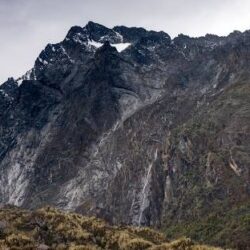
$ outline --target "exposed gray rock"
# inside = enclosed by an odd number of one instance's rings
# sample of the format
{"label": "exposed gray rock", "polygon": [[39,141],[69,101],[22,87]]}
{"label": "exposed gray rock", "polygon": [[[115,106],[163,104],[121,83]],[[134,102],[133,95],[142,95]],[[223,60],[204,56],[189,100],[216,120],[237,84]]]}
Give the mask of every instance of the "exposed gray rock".
{"label": "exposed gray rock", "polygon": [[[76,210],[83,213],[99,215],[112,221],[140,225],[161,225],[165,220],[169,221],[174,217],[177,221],[197,216],[208,210],[203,203],[197,213],[188,211],[191,199],[197,196],[197,203],[210,201],[212,208],[217,199],[224,201],[232,201],[236,194],[233,180],[238,177],[237,182],[242,189],[242,202],[249,197],[249,139],[247,134],[249,130],[249,100],[242,100],[236,96],[231,96],[231,88],[241,89],[240,83],[245,82],[249,79],[250,57],[250,38],[249,31],[242,33],[233,33],[226,37],[220,37],[209,35],[199,38],[192,38],[182,35],[172,40],[165,32],[147,31],[141,28],[116,27],[112,29],[90,22],[84,27],[72,27],[63,41],[57,44],[49,44],[40,54],[31,70],[17,81],[10,79],[0,87],[0,202],[31,208],[49,204],[68,210]],[[229,112],[228,116],[219,115],[212,117],[211,112],[228,110],[230,105],[234,106],[233,111],[239,112],[239,116]],[[210,187],[211,197],[200,197],[198,190],[202,189],[205,182]],[[244,116],[244,130],[238,132],[239,121]],[[185,129],[191,123],[193,127],[193,134],[187,134]],[[207,119],[212,119],[211,124],[202,128],[201,123]],[[223,166],[226,161],[226,170],[216,168],[214,161]],[[214,141],[221,140],[212,145],[208,142],[212,132]],[[219,148],[223,148],[223,158],[219,154]],[[228,94],[231,99],[222,98]],[[227,195],[226,190],[231,190],[231,194]],[[232,178],[230,170],[235,174]],[[223,127],[217,128],[217,123]]]}

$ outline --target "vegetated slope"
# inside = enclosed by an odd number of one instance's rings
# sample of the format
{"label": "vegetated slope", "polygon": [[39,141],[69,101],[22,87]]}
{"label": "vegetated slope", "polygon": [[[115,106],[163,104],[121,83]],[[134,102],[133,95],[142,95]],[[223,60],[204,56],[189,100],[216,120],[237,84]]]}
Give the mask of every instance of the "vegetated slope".
{"label": "vegetated slope", "polygon": [[50,207],[48,207],[31,212],[13,207],[6,207],[0,210],[0,245],[1,249],[20,250],[33,250],[60,249],[81,250],[108,249],[141,250],[145,249],[156,250],[218,250],[221,248],[217,248],[196,244],[187,238],[183,238],[170,242],[160,233],[148,228],[129,227],[121,226],[110,226],[102,220],[91,217],[84,217],[78,214],[72,213],[64,213]]}
{"label": "vegetated slope", "polygon": [[[169,235],[177,236],[183,234],[214,244],[226,245],[233,248],[242,249],[249,249],[250,226],[249,201],[248,191],[249,187],[249,153],[250,129],[249,125],[250,113],[250,104],[249,99],[250,89],[249,80],[248,79],[226,88],[214,101],[207,100],[207,107],[198,112],[184,124],[173,130],[170,141],[169,155],[169,159],[172,164],[182,166],[181,176],[178,172],[172,179],[172,185],[173,189],[169,191],[171,196],[166,206],[164,216],[166,216],[164,226]],[[177,219],[173,215],[179,210],[178,214],[182,214]],[[182,204],[177,204],[181,197]],[[173,221],[176,221],[175,226]]]}
{"label": "vegetated slope", "polygon": [[[135,215],[134,220],[146,220],[164,230],[168,236],[174,236],[189,235],[204,242],[241,249],[249,249],[249,243],[250,216],[249,209],[249,125],[250,105],[249,98],[250,90],[248,81],[242,81],[226,88],[215,96],[202,99],[197,107],[192,111],[187,107],[179,108],[189,102],[184,98],[179,101],[179,105],[166,105],[166,102],[162,101],[139,112],[136,117],[125,122],[123,126],[123,131],[130,131],[116,140],[123,145],[121,158],[129,159],[128,155],[134,156],[133,163],[127,165],[116,178],[110,187],[105,206],[107,208],[121,220],[126,210]],[[142,214],[137,202],[140,202],[140,193],[130,193],[130,189],[139,190],[138,173],[142,171],[140,162],[149,156],[145,153],[136,153],[151,148],[152,156],[147,165],[146,177],[150,176],[150,182],[143,182],[146,186],[144,191],[149,189],[149,196],[143,196],[146,209]],[[161,111],[167,110],[163,113],[172,115],[173,106],[179,110],[172,129],[164,128],[164,120]],[[168,112],[171,106],[172,112]],[[120,148],[115,144],[115,148]]]}

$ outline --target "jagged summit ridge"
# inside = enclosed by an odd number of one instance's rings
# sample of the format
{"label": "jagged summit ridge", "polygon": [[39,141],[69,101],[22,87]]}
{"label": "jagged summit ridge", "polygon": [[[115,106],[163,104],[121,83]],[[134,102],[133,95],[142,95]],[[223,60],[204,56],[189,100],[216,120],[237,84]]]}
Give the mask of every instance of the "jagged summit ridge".
{"label": "jagged summit ridge", "polygon": [[224,46],[227,44],[237,44],[241,39],[246,40],[248,36],[249,31],[243,32],[235,31],[227,37],[220,37],[216,35],[207,34],[206,36],[202,37],[194,38],[181,34],[177,37],[171,40],[170,36],[166,33],[162,31],[158,32],[154,31],[147,31],[146,29],[133,27],[117,26],[111,29],[97,23],[90,21],[85,27],[74,26],[70,29],[64,40],[60,43],[56,44],[49,44],[41,53],[37,59],[34,68],[25,73],[22,77],[16,79],[19,86],[23,80],[36,80],[36,75],[35,68],[36,66],[42,68],[46,67],[47,65],[56,61],[64,61],[68,63],[75,64],[79,60],[76,60],[75,55],[72,56],[68,48],[73,46],[81,48],[81,51],[87,53],[93,53],[107,41],[120,52],[123,51],[131,46],[136,47],[144,45],[148,50],[152,50],[159,45],[164,46],[168,46],[179,51],[187,60],[192,60],[193,50],[199,47],[206,50],[211,50],[215,49],[219,46]]}

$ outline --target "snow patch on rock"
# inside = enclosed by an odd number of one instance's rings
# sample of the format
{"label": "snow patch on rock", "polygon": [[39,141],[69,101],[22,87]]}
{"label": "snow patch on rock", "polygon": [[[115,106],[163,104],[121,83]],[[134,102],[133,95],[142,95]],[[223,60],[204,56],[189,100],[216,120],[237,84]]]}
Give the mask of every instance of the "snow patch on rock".
{"label": "snow patch on rock", "polygon": [[[127,48],[132,44],[130,43],[119,43],[115,44],[111,43],[110,45],[113,47],[115,47],[119,53],[126,49]],[[95,47],[95,48],[99,48],[104,45],[103,44],[102,42],[97,42],[93,40],[88,40],[88,44]],[[100,41],[102,41],[101,39]]]}
{"label": "snow patch on rock", "polygon": [[47,65],[49,63],[47,61],[42,59],[39,57],[38,58],[39,62],[44,65]]}
{"label": "snow patch on rock", "polygon": [[0,94],[1,92],[4,96],[4,97],[8,98],[10,96],[2,89],[0,89]]}
{"label": "snow patch on rock", "polygon": [[23,76],[22,76],[16,79],[16,81],[19,87],[21,85],[24,80],[36,80],[36,77],[33,69],[28,70]]}
{"label": "snow patch on rock", "polygon": [[93,40],[88,40],[88,44],[97,48],[101,47],[103,44],[104,43],[97,42]]}

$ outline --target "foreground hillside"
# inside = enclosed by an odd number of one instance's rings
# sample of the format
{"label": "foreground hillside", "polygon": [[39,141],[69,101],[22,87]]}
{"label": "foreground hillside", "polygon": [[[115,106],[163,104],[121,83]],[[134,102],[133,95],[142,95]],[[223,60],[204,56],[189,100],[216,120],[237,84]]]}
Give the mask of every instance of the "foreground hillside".
{"label": "foreground hillside", "polygon": [[28,250],[37,249],[41,250],[52,249],[61,249],[80,250],[87,249],[91,250],[98,249],[125,249],[137,250],[141,249],[162,250],[218,250],[221,248],[215,248],[202,245],[197,245],[187,238],[183,238],[170,242],[160,233],[148,228],[114,226],[110,226],[102,220],[91,217],[84,217],[78,214],[72,213],[64,213],[50,207],[45,208],[30,212],[13,207],[7,207],[0,210],[0,249],[21,250]]}

